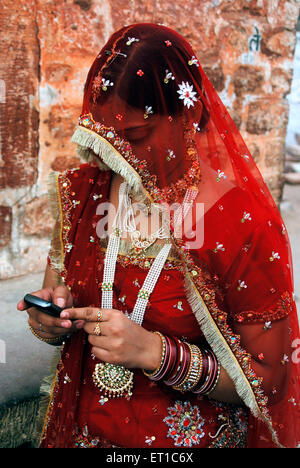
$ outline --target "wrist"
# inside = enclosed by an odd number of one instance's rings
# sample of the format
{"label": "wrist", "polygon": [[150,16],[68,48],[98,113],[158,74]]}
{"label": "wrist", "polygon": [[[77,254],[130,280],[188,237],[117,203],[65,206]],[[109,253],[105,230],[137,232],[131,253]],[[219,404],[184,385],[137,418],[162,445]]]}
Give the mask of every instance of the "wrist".
{"label": "wrist", "polygon": [[162,342],[160,337],[157,333],[148,332],[149,334],[145,354],[143,361],[142,369],[144,369],[151,373],[156,370],[159,366],[161,362],[162,356]]}
{"label": "wrist", "polygon": [[29,328],[33,335],[41,341],[42,341],[48,344],[58,345],[63,343],[63,341],[67,338],[67,334],[65,335],[54,335],[47,333],[38,332],[35,330],[33,328],[30,324],[29,327]]}

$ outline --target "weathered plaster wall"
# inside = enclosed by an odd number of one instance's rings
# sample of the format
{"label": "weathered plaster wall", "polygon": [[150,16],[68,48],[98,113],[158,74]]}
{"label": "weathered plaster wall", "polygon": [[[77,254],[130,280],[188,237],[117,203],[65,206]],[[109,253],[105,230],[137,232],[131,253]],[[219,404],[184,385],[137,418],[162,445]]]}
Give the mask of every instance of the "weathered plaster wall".
{"label": "weathered plaster wall", "polygon": [[249,146],[277,202],[281,197],[284,147],[288,117],[288,104],[286,97],[290,90],[295,42],[295,26],[299,12],[299,1],[267,0],[197,0],[126,0],[2,0],[0,14],[0,250],[0,278],[6,278],[44,269],[52,224],[46,194],[46,177],[50,169],[61,170],[78,165],[75,148],[70,139],[80,112],[84,80],[92,62],[102,46],[112,32],[123,25],[140,21],[162,23],[175,29],[190,41],[203,67],[216,88]]}

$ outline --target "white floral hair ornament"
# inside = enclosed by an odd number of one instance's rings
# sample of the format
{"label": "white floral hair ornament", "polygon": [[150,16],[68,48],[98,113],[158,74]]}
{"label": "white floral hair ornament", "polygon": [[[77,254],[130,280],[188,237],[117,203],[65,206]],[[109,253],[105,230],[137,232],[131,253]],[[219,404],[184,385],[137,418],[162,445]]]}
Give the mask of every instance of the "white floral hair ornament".
{"label": "white floral hair ornament", "polygon": [[189,110],[190,106],[194,106],[194,102],[197,101],[196,94],[196,93],[193,89],[193,85],[192,85],[187,82],[182,82],[179,86],[179,90],[176,91],[179,95],[179,99],[183,99],[183,104],[188,107]]}

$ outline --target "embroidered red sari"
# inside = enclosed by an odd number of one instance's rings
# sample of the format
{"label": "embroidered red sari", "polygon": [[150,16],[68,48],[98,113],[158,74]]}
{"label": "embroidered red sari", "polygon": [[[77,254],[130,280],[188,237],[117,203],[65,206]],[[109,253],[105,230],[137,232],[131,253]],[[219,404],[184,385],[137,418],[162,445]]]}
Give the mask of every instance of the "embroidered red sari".
{"label": "embroidered red sari", "polygon": [[[292,260],[288,236],[279,212],[242,138],[186,41],[172,30],[158,25],[140,24],[124,28],[113,35],[93,63],[87,78],[82,112],[73,139],[78,145],[80,152],[90,163],[55,177],[59,211],[57,228],[49,258],[50,263],[71,289],[77,307],[101,305],[101,287],[105,246],[99,242],[97,227],[102,215],[96,214],[98,204],[108,200],[112,171],[119,172],[135,191],[141,191],[153,203],[189,203],[191,216],[179,223],[184,228],[179,236],[175,217],[171,217],[171,237],[173,249],[150,299],[142,326],[187,339],[191,343],[209,345],[231,378],[245,406],[237,407],[193,395],[189,392],[182,394],[161,384],[153,384],[140,371],[135,370],[134,396],[129,400],[122,398],[107,401],[93,384],[91,376],[96,360],[92,355],[84,331],[75,334],[65,343],[57,369],[41,439],[41,447],[111,446],[126,447],[296,447],[299,443],[299,328],[293,292]],[[137,293],[151,263],[151,255],[139,261],[122,252],[118,258],[114,291],[114,307],[129,313],[135,302]]]}

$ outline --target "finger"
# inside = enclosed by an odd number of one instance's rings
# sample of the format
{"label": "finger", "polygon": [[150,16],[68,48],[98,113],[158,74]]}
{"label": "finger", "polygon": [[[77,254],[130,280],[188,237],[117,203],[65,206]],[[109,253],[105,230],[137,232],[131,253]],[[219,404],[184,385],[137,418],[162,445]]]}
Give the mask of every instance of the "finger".
{"label": "finger", "polygon": [[38,328],[40,331],[40,326],[47,332],[54,334],[58,334],[60,335],[72,333],[82,328],[83,328],[85,322],[83,321],[78,321],[70,322],[71,324],[71,328],[69,322],[67,325],[59,326],[48,326],[47,324],[37,321],[34,317],[30,316],[29,315],[28,322],[32,327],[38,331]]}
{"label": "finger", "polygon": [[92,347],[91,351],[95,356],[95,357],[101,361],[105,362],[109,362],[113,364],[115,364],[114,363],[111,358],[111,353],[108,351],[102,348],[98,347]]}
{"label": "finger", "polygon": [[50,336],[51,334],[49,330],[44,326],[43,326],[31,317],[29,317],[28,320],[28,324],[39,336],[42,332],[44,338],[45,337],[49,337],[44,335],[45,333]]}
{"label": "finger", "polygon": [[72,300],[72,296],[70,292],[66,286],[62,285],[59,285],[61,286],[56,287],[53,292],[52,302],[62,308],[69,307],[71,307],[73,302]]}
{"label": "finger", "polygon": [[103,321],[107,321],[109,318],[108,309],[103,309],[91,307],[86,307],[88,308],[79,308],[65,309],[62,313],[61,311],[60,317],[64,319],[77,320],[83,320],[89,322],[95,322],[99,321],[99,315],[98,313],[101,309],[101,322]]}
{"label": "finger", "polygon": [[56,335],[61,335],[61,336],[65,335],[71,331],[72,330],[66,330],[65,328],[61,327],[49,327],[37,321],[31,317],[29,317],[28,322],[28,323],[38,334],[43,333],[45,333],[51,335],[55,334]]}
{"label": "finger", "polygon": [[[43,299],[47,301],[51,301],[53,290],[52,288],[45,288],[31,293],[30,294],[38,297]],[[24,310],[28,309],[30,307],[25,303],[24,299],[23,299],[19,301],[17,305],[17,309],[21,311]]]}
{"label": "finger", "polygon": [[92,335],[88,335],[88,340],[90,344],[94,347],[107,351],[112,352],[111,344],[111,340],[110,339],[106,337],[101,335],[99,336]]}
{"label": "finger", "polygon": [[[84,331],[88,334],[99,336],[107,336],[108,334],[107,322],[86,322],[88,321],[84,322]],[[99,326],[100,328],[100,334],[99,331]],[[96,328],[97,326],[97,330]]]}
{"label": "finger", "polygon": [[28,315],[32,317],[37,323],[41,323],[43,325],[47,327],[55,327],[69,329],[72,327],[72,322],[69,320],[61,319],[60,317],[56,318],[42,312],[35,308],[31,308],[27,310]]}
{"label": "finger", "polygon": [[[34,319],[37,323],[40,323],[48,327],[55,327],[71,329],[73,323],[69,320],[62,319],[59,317],[56,318],[44,313],[33,307],[32,307],[28,309],[27,310],[28,315]],[[79,327],[75,324],[76,328],[80,328]]]}

